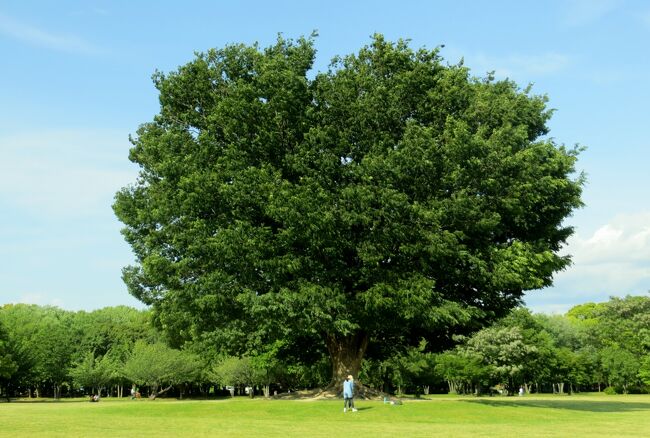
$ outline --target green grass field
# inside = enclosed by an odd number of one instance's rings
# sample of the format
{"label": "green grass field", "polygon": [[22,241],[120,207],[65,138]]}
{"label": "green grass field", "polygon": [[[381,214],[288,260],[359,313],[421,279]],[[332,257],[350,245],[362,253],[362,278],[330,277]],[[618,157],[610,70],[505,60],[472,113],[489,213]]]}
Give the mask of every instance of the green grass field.
{"label": "green grass field", "polygon": [[24,401],[0,404],[0,437],[123,437],[146,436],[160,437],[273,436],[329,437],[333,436],[360,437],[613,437],[650,437],[650,395],[612,396],[589,395],[559,396],[531,396],[523,397],[463,397],[433,396],[424,401],[408,400],[401,406],[388,405],[381,402],[356,400],[358,412],[342,413],[342,401],[321,400],[301,401],[236,398],[232,400],[202,401],[103,399],[99,404],[85,401]]}

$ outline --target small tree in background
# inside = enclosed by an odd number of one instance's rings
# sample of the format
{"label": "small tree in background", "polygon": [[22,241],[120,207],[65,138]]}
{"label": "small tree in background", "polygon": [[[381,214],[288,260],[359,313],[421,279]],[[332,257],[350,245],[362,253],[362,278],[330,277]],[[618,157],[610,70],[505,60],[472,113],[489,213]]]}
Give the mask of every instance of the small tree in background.
{"label": "small tree in background", "polygon": [[442,353],[436,356],[436,363],[435,370],[437,374],[444,378],[448,385],[450,394],[466,394],[472,392],[480,395],[482,386],[490,383],[490,380],[494,373],[493,365],[486,364],[482,355],[466,350],[461,347],[450,351]]}
{"label": "small tree in background", "polygon": [[[254,367],[253,362],[250,357],[226,357],[221,360],[218,363],[213,369],[216,380],[222,385],[236,387],[248,386],[252,387],[259,379],[258,370]],[[253,396],[252,391],[250,396]]]}
{"label": "small tree in background", "polygon": [[143,341],[137,341],[131,354],[124,366],[124,375],[130,380],[139,385],[146,385],[150,387],[149,398],[153,399],[170,390],[173,386],[194,381],[200,371],[200,362],[197,357],[190,353],[173,349],[162,343],[148,344]]}
{"label": "small tree in background", "polygon": [[530,355],[537,352],[536,347],[525,342],[521,328],[516,326],[506,327],[492,326],[478,332],[467,340],[465,348],[471,353],[481,356],[485,365],[490,365],[493,373],[492,378],[505,387],[509,393],[513,393],[517,384],[521,379],[523,370]]}
{"label": "small tree in background", "polygon": [[86,389],[90,389],[93,394],[101,395],[102,390],[109,384],[114,377],[116,366],[115,361],[108,355],[96,358],[93,352],[87,352],[81,361],[76,364],[70,369],[69,374],[75,384]]}
{"label": "small tree in background", "polygon": [[627,394],[629,386],[634,384],[638,381],[638,377],[641,365],[638,358],[628,351],[617,346],[612,346],[604,349],[601,353],[601,365],[607,379],[609,387],[618,387],[622,389],[623,393]]}

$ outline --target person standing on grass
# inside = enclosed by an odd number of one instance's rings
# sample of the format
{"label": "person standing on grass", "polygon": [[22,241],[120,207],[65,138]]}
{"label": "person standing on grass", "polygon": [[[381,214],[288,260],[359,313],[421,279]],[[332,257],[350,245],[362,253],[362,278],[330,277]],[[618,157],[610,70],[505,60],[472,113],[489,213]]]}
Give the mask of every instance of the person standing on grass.
{"label": "person standing on grass", "polygon": [[352,375],[348,375],[346,379],[343,384],[344,408],[344,414],[349,407],[354,413],[358,410],[354,406],[353,395],[354,397],[354,380]]}

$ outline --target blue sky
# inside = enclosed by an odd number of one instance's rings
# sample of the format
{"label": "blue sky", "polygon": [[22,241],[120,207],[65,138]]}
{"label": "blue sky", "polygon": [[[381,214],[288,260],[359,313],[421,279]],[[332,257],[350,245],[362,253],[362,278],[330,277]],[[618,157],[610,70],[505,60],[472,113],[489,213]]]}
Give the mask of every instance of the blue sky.
{"label": "blue sky", "polygon": [[356,52],[378,31],[391,40],[408,38],[414,48],[444,45],[441,54],[451,64],[462,58],[477,77],[494,70],[499,78],[509,77],[523,86],[533,82],[535,94],[547,94],[556,111],[550,125],[552,138],[569,146],[580,144],[588,148],[580,157],[578,168],[588,176],[583,198],[586,206],[566,221],[577,229],[564,251],[574,256],[574,266],[556,276],[554,287],[527,293],[526,302],[536,312],[563,312],[575,304],[607,300],[609,296],[640,295],[650,290],[650,183],[650,141],[646,133],[650,120],[650,83],[649,79],[650,2],[619,0],[509,1],[254,1],[27,1],[0,2],[0,303],[24,302],[87,310],[121,304],[143,307],[129,295],[120,278],[122,267],[134,262],[130,249],[119,233],[121,227],[110,209],[115,191],[135,180],[138,168],[128,161],[129,135],[158,112],[157,95],[150,78],[154,70],[169,71],[191,60],[194,52],[233,43],[270,45],[279,31],[291,39],[318,30],[316,70],[324,70],[333,56]]}

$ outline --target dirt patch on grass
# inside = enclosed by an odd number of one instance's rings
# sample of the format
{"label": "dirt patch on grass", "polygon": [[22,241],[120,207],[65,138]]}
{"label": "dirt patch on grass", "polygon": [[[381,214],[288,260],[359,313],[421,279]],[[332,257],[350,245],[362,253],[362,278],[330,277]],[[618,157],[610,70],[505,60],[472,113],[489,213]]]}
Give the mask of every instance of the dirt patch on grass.
{"label": "dirt patch on grass", "polygon": [[[316,389],[296,391],[283,393],[273,396],[274,399],[295,400],[303,400],[307,401],[312,400],[329,400],[342,399],[342,390],[335,388],[316,388]],[[368,400],[389,400],[394,401],[398,399],[388,394],[363,385],[357,385],[355,389],[356,393],[354,398]]]}

